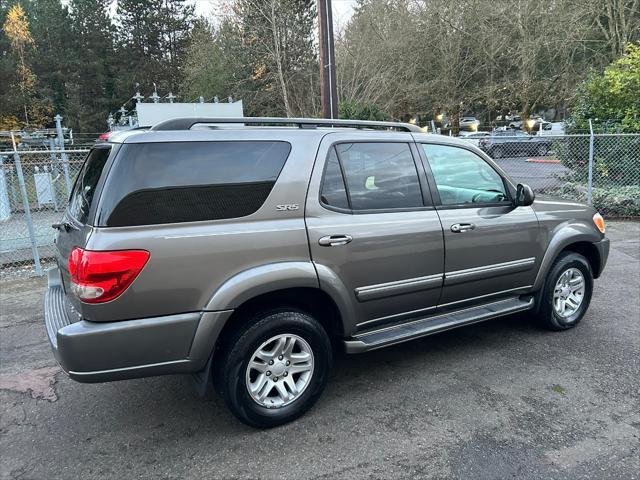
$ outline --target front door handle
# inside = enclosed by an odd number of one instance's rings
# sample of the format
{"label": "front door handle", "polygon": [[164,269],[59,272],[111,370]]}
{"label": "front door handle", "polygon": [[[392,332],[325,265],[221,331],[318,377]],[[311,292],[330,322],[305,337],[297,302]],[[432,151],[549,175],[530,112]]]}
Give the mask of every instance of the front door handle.
{"label": "front door handle", "polygon": [[452,232],[457,233],[461,233],[473,230],[475,229],[475,224],[471,223],[460,223],[456,224],[452,224],[450,228]]}
{"label": "front door handle", "polygon": [[334,235],[321,237],[318,241],[319,245],[324,246],[339,246],[344,245],[352,241],[353,238],[349,235]]}

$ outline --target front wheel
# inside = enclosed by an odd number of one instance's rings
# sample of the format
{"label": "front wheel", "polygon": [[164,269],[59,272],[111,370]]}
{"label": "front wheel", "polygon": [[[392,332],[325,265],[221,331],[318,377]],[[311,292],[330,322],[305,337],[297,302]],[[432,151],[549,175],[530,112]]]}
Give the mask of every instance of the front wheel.
{"label": "front wheel", "polygon": [[593,276],[590,264],[584,256],[570,251],[562,254],[554,263],[548,274],[540,300],[541,304],[538,316],[539,323],[542,327],[555,331],[566,330],[576,326],[583,318],[589,306],[593,289]]}
{"label": "front wheel", "polygon": [[331,343],[323,327],[309,314],[293,310],[283,309],[258,315],[247,328],[240,332],[229,342],[231,348],[221,358],[218,372],[222,396],[230,409],[239,420],[248,425],[261,428],[272,427],[294,420],[306,412],[318,399],[325,387],[332,361]]}

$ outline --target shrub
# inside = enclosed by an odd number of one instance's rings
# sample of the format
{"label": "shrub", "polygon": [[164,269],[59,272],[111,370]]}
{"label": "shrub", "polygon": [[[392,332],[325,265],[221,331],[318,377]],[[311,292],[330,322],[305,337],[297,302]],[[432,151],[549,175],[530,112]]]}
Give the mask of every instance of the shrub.
{"label": "shrub", "polygon": [[[605,215],[611,217],[633,217],[640,216],[640,185],[629,185],[625,186],[616,186],[594,187],[592,191],[593,206]],[[587,189],[585,185],[581,183],[569,182],[554,191],[547,191],[547,193],[561,197],[583,202],[587,202]]]}

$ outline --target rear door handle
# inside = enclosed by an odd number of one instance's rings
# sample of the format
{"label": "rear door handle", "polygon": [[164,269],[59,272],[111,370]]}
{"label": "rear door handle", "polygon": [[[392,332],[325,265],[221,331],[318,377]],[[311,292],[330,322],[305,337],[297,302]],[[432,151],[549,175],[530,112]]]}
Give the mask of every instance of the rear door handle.
{"label": "rear door handle", "polygon": [[475,224],[471,223],[460,223],[456,224],[452,224],[450,228],[452,232],[457,233],[461,233],[473,230],[475,229]]}
{"label": "rear door handle", "polygon": [[318,241],[319,245],[324,246],[339,246],[347,244],[352,241],[353,238],[349,235],[333,235],[321,237]]}

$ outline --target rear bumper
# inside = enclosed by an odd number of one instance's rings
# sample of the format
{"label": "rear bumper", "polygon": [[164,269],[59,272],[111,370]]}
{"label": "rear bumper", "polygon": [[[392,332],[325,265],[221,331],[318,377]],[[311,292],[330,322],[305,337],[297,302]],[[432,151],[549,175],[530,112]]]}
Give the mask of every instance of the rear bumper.
{"label": "rear bumper", "polygon": [[63,369],[72,379],[82,382],[100,382],[165,374],[195,372],[203,369],[211,353],[218,335],[232,311],[210,312],[199,312],[114,322],[92,322],[71,316],[65,304],[65,296],[56,268],[49,272],[49,284],[45,294],[44,311],[45,325],[54,356]]}

